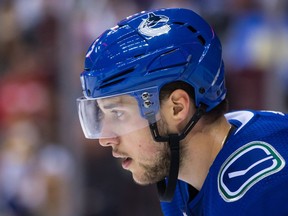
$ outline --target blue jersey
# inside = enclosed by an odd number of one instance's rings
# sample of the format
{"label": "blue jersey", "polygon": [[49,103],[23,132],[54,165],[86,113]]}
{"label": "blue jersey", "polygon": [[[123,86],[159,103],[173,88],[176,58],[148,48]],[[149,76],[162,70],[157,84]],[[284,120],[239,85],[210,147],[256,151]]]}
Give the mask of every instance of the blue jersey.
{"label": "blue jersey", "polygon": [[260,112],[252,111],[239,111],[226,114],[226,118],[236,128],[227,139],[225,144],[215,159],[200,191],[192,198],[189,192],[191,187],[185,182],[179,180],[177,186],[174,197],[171,203],[165,202],[161,203],[163,214],[167,216],[189,215],[222,216],[269,216],[273,215],[282,216],[288,216],[288,119],[288,115],[279,112],[265,111]]}

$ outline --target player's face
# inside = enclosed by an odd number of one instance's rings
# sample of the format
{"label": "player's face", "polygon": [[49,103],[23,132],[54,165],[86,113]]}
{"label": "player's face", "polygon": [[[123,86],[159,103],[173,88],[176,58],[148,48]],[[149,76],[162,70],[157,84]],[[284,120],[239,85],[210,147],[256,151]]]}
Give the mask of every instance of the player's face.
{"label": "player's face", "polygon": [[[110,138],[100,138],[99,141],[102,146],[108,146],[112,147],[112,153],[114,157],[120,159],[124,169],[129,170],[132,174],[134,181],[140,184],[144,185],[158,182],[159,181],[166,177],[169,171],[170,157],[170,152],[167,143],[160,143],[153,140],[149,127],[145,126],[135,130],[128,128],[124,130],[132,132]],[[124,127],[132,127],[136,124],[147,124],[147,120],[141,117],[140,115],[138,106],[128,106],[123,111],[123,103],[124,101],[131,104],[131,101],[137,103],[135,99],[130,97],[131,98],[112,99],[114,100],[108,99],[97,102],[104,115],[115,115],[120,118],[121,130]],[[165,124],[162,120],[158,123],[160,132],[164,132],[165,134],[166,128]],[[121,101],[121,106],[117,107],[117,102]],[[110,130],[106,126],[103,130]]]}

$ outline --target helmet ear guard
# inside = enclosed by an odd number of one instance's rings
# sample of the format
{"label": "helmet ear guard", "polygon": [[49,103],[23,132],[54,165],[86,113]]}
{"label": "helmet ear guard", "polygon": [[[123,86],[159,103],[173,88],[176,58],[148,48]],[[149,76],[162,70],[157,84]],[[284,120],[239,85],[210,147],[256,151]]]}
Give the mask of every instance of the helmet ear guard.
{"label": "helmet ear guard", "polygon": [[[167,201],[172,200],[177,181],[179,166],[179,143],[192,129],[201,117],[219,104],[225,99],[226,91],[224,77],[224,65],[222,59],[222,50],[220,41],[211,27],[198,15],[190,10],[178,8],[171,8],[145,12],[133,15],[122,21],[115,27],[105,32],[93,42],[87,52],[85,62],[85,69],[81,76],[81,80],[84,96],[90,99],[96,99],[126,94],[134,97],[138,102],[140,115],[147,120],[154,140],[158,142],[168,142],[171,150],[171,163],[169,176],[158,184],[159,195],[161,200]],[[160,107],[159,92],[164,85],[177,81],[182,81],[192,86],[194,90],[195,104],[197,110],[181,134],[169,134],[164,136],[159,134],[157,126],[158,115]]]}

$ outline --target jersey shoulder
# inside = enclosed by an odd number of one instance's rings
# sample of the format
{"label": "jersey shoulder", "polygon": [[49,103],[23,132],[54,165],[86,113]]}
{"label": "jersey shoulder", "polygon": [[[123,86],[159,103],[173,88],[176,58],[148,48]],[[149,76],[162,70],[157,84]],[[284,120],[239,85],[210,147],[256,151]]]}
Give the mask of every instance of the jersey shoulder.
{"label": "jersey shoulder", "polygon": [[245,137],[252,140],[257,138],[262,139],[266,137],[273,137],[275,132],[279,135],[288,137],[288,133],[286,132],[288,128],[288,115],[282,112],[272,111],[260,111],[246,110],[244,111],[238,111],[232,112],[225,114],[226,119],[233,125],[235,126],[236,130],[234,135],[241,134],[242,138]]}

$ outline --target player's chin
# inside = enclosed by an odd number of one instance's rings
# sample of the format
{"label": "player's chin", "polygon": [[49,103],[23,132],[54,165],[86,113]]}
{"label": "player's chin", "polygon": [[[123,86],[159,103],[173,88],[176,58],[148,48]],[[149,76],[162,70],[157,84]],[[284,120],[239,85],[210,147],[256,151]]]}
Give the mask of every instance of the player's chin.
{"label": "player's chin", "polygon": [[144,180],[141,179],[133,178],[134,182],[139,185],[144,186],[150,185],[155,183],[157,182]]}
{"label": "player's chin", "polygon": [[133,179],[136,184],[143,186],[145,186],[157,183],[158,181],[162,180],[162,179],[149,176],[145,175],[145,173],[140,174],[134,173],[132,172]]}

